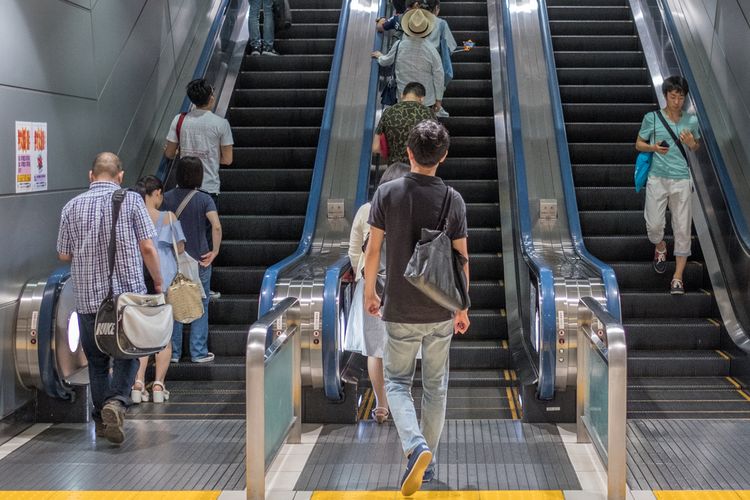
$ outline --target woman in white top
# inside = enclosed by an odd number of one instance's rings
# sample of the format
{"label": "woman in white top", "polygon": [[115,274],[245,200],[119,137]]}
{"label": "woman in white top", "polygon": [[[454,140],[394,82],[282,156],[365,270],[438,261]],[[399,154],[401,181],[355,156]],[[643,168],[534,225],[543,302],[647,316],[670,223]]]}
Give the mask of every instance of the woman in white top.
{"label": "woman in white top", "polygon": [[[383,362],[383,352],[386,340],[385,324],[380,319],[365,313],[363,301],[364,281],[362,274],[364,266],[364,255],[363,246],[369,234],[370,227],[367,223],[369,216],[371,204],[369,202],[362,205],[357,212],[353,221],[350,235],[348,255],[358,280],[346,330],[345,349],[363,354],[368,357],[368,373],[376,399],[376,406],[372,413],[372,417],[379,423],[383,423],[389,417],[389,412],[384,381]],[[409,165],[402,163],[394,163],[385,170],[379,184],[383,184],[401,177],[410,171]],[[377,279],[384,279],[384,268],[385,256],[381,253],[381,270]]]}

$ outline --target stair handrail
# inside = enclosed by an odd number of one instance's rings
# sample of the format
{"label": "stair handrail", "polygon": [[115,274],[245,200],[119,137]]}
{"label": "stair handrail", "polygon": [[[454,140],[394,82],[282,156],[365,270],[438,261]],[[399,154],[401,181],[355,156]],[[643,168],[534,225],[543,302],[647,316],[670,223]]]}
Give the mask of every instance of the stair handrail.
{"label": "stair handrail", "polygon": [[[229,4],[231,0],[221,0],[217,13],[211,25],[193,74],[192,79],[196,79],[203,78],[207,72],[217,39],[220,35],[222,26],[227,14]],[[174,162],[162,155],[157,171],[155,175],[165,184],[171,175],[171,170]],[[192,104],[187,95],[183,99],[182,104],[178,113],[187,113],[191,111]]]}
{"label": "stair handrail", "polygon": [[[343,337],[341,330],[346,325],[341,323],[339,316],[341,305],[341,282],[351,268],[348,253],[344,252],[340,258],[326,269],[324,284],[321,334],[324,389],[327,399],[336,401],[341,399],[340,365],[336,362],[340,348],[339,342]],[[359,164],[357,189],[353,206],[355,211],[363,204],[367,202],[371,161],[372,157],[371,148],[374,131],[374,124],[377,106],[379,65],[373,58],[371,62],[364,130]],[[373,51],[383,47],[383,33],[376,33],[373,45]],[[385,15],[387,0],[379,0],[378,17]],[[348,311],[344,315],[348,322]]]}
{"label": "stair handrail", "polygon": [[608,312],[620,321],[622,321],[619,287],[614,271],[611,267],[591,254],[586,247],[582,233],[573,176],[557,73],[548,14],[546,0],[539,0],[539,18],[542,37],[542,43],[547,69],[548,81],[557,149],[570,235],[576,253],[582,261],[598,271],[604,285]]}
{"label": "stair handrail", "polygon": [[506,62],[508,77],[511,131],[513,147],[513,158],[515,177],[517,206],[521,249],[528,266],[536,277],[539,294],[540,313],[539,318],[540,339],[539,366],[539,378],[537,388],[537,395],[541,400],[553,399],[555,388],[556,346],[557,339],[555,307],[554,273],[537,254],[533,241],[524,153],[520,106],[509,2],[502,1],[503,14],[502,18],[506,52]]}
{"label": "stair handrail", "polygon": [[336,37],[336,41],[325,99],[322,121],[316,153],[303,230],[298,247],[294,253],[267,268],[264,275],[260,293],[258,312],[259,317],[272,308],[278,277],[283,270],[296,263],[310,251],[315,230],[320,202],[322,195],[323,183],[328,153],[339,82],[341,74],[341,65],[344,52],[350,9],[350,0],[343,0]]}

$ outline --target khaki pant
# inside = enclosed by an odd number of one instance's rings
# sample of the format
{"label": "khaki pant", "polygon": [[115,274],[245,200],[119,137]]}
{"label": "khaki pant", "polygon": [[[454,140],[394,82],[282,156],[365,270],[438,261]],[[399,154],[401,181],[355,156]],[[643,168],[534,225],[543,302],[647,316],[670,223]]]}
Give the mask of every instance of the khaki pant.
{"label": "khaki pant", "polygon": [[671,222],[674,239],[674,256],[691,256],[691,229],[692,219],[691,204],[692,188],[690,179],[678,180],[649,175],[647,183],[644,215],[649,241],[655,245],[663,240],[664,234],[666,209],[669,208],[671,213]]}

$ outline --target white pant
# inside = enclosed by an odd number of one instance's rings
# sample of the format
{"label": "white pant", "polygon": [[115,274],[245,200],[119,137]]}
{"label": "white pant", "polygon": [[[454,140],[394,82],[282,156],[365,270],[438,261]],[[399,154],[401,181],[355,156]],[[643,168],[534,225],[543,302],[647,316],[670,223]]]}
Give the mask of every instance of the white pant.
{"label": "white pant", "polygon": [[690,179],[678,180],[649,175],[647,183],[644,215],[649,241],[655,245],[663,240],[664,234],[666,210],[668,206],[671,213],[671,221],[674,238],[674,256],[691,256],[691,229],[692,219],[691,202],[692,188]]}

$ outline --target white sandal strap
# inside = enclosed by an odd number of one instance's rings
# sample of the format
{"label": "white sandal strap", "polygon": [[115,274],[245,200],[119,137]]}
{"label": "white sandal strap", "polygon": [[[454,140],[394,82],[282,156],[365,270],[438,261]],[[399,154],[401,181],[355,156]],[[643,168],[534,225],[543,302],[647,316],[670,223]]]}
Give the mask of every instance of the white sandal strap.
{"label": "white sandal strap", "polygon": [[153,391],[155,386],[158,385],[162,388],[162,391],[165,391],[166,389],[164,382],[155,380],[152,384],[152,391]]}

